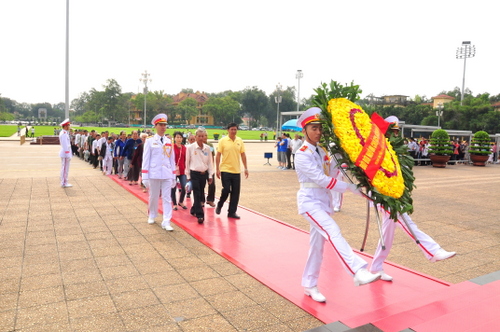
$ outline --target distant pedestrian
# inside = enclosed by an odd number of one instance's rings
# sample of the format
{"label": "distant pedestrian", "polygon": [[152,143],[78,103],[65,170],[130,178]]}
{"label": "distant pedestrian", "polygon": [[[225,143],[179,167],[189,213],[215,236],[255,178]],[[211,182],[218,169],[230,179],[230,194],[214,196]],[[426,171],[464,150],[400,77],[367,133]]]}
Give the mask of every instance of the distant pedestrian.
{"label": "distant pedestrian", "polygon": [[59,132],[59,140],[61,148],[59,154],[61,161],[61,166],[60,177],[61,187],[64,188],[72,187],[72,185],[68,183],[68,178],[70,162],[72,157],[71,144],[69,134],[70,123],[69,119],[66,119],[59,125],[64,129]]}
{"label": "distant pedestrian", "polygon": [[34,138],[35,132],[35,128],[33,125],[31,128],[31,137]]}

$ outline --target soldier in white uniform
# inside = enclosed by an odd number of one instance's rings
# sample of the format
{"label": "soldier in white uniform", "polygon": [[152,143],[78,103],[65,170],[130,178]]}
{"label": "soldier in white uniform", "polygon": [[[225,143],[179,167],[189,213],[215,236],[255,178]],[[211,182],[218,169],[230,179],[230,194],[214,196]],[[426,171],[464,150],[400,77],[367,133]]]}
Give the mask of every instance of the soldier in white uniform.
{"label": "soldier in white uniform", "polygon": [[162,228],[168,231],[173,231],[171,224],[172,211],[171,198],[171,188],[176,184],[175,179],[175,171],[176,169],[174,151],[172,143],[170,139],[164,135],[166,130],[167,118],[167,114],[159,114],[153,118],[152,123],[155,126],[156,134],[150,137],[144,141],[142,167],[142,181],[145,187],[149,189],[148,214],[148,224],[154,224],[158,211],[158,202],[161,191],[163,210],[163,217]]}
{"label": "soldier in white uniform", "polygon": [[306,295],[311,296],[314,301],[325,302],[326,298],[320,293],[317,286],[323,255],[323,247],[326,240],[337,254],[346,271],[354,277],[354,282],[356,286],[372,282],[380,278],[380,274],[372,274],[366,268],[368,263],[356,255],[341,234],[340,229],[334,220],[330,216],[333,211],[331,190],[342,193],[348,190],[359,195],[360,193],[356,186],[336,179],[338,170],[324,149],[318,145],[322,134],[322,126],[319,119],[320,109],[315,107],[304,112],[297,122],[303,128],[302,132],[305,137],[305,141],[301,148],[296,152],[295,159],[296,172],[301,186],[297,194],[297,201],[299,213],[310,222],[310,246],[309,253],[302,279],[302,283]]}
{"label": "soldier in white uniform", "polygon": [[[419,241],[418,245],[427,259],[434,262],[450,258],[456,255],[456,252],[448,252],[441,248],[439,244],[431,237],[419,229],[408,214],[398,215],[398,219],[397,222],[390,218],[390,213],[386,211],[380,206],[376,206],[383,217],[382,228],[384,243],[386,248],[382,251],[382,245],[380,241],[374,255],[370,270],[370,271],[381,274],[381,279],[385,281],[392,281],[394,278],[383,271],[383,263],[388,256],[392,247],[396,225],[400,227],[413,239],[412,232]],[[399,133],[399,119],[394,116],[389,116],[384,120],[392,125],[391,130],[397,136]],[[408,225],[411,229],[411,232],[408,228]]]}
{"label": "soldier in white uniform", "polygon": [[72,156],[71,144],[70,140],[69,131],[70,123],[69,119],[66,119],[59,125],[64,129],[59,132],[59,140],[61,148],[59,155],[61,158],[61,170],[60,175],[61,183],[61,187],[64,188],[72,187],[72,185],[68,183],[68,176],[70,163]]}

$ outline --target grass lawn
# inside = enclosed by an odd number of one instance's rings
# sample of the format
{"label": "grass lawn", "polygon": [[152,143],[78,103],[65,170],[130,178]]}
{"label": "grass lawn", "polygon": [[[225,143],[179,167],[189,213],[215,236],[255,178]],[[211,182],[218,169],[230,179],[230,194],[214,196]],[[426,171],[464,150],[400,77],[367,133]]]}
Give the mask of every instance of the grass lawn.
{"label": "grass lawn", "polygon": [[[85,129],[89,131],[95,130],[99,133],[106,130],[112,133],[118,133],[123,130],[130,134],[135,128],[97,127],[73,127],[73,129]],[[260,136],[263,131],[239,130],[237,135],[244,140],[260,140]],[[0,125],[0,137],[9,137],[17,132],[17,125]],[[49,135],[53,135],[54,131],[54,126],[35,126],[35,136]],[[227,130],[217,129],[207,129],[209,139],[213,139],[213,134],[218,133],[222,138],[222,135],[227,135]],[[167,129],[166,132],[172,135],[175,131],[188,132],[195,133],[196,129],[187,129],[177,128],[175,129]],[[274,137],[274,131],[267,131],[268,137],[268,141],[272,141]],[[292,139],[294,132],[290,132]]]}

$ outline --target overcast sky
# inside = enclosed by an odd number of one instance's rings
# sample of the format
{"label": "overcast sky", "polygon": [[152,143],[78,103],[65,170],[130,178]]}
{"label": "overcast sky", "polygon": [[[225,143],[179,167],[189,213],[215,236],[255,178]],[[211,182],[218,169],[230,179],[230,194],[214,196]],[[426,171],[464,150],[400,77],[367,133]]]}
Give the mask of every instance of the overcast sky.
{"label": "overcast sky", "polygon": [[[296,1],[269,0],[240,1],[92,0],[70,0],[70,101],[93,88],[100,90],[108,79],[115,79],[122,86],[122,92],[138,92],[144,85],[138,80],[146,69],[151,75],[150,90],[160,90],[174,95],[184,88],[208,92],[236,91],[255,86],[270,94],[280,82],[284,87],[297,85],[296,73],[299,68],[304,73],[300,83],[300,97],[309,97],[321,83],[336,80],[342,83],[354,82],[360,85],[364,96],[372,93],[378,96],[392,94],[433,97],[443,91],[462,87],[464,61],[455,58],[457,48],[466,40],[476,46],[476,57],[467,60],[466,85],[474,94],[488,92],[493,95],[499,94],[500,53],[498,16],[494,2],[482,0],[470,1],[352,1],[318,0]],[[28,103],[47,102],[54,104],[65,101],[65,42],[66,0],[0,0],[0,43],[0,96]]]}

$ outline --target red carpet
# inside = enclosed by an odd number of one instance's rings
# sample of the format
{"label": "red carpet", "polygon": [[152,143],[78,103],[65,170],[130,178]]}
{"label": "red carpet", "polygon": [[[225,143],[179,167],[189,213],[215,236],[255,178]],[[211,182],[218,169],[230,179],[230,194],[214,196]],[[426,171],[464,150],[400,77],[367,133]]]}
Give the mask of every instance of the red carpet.
{"label": "red carpet", "polygon": [[[378,281],[368,285],[355,287],[352,280],[340,264],[331,247],[325,246],[325,257],[318,286],[327,298],[327,303],[321,304],[304,295],[301,285],[301,277],[308,251],[309,234],[292,226],[240,206],[238,212],[241,220],[227,219],[227,202],[220,215],[215,215],[215,208],[205,207],[205,223],[201,225],[189,213],[189,209],[174,211],[172,222],[270,288],[316,317],[326,323],[339,321],[351,327],[372,323],[385,331],[399,331],[410,326],[422,324],[422,330],[433,330],[425,325],[428,321],[465,308],[457,307],[458,301],[450,300],[450,296],[459,296],[463,294],[469,300],[471,294],[477,293],[477,289],[484,287],[469,282],[453,285],[394,264],[387,263],[384,270],[395,278],[394,282]],[[120,180],[114,175],[112,179],[146,203],[148,194],[142,192],[139,186],[129,186],[128,182]],[[371,262],[371,256],[357,251],[366,261]],[[493,292],[484,291],[482,300]],[[450,322],[439,322],[450,328]],[[500,284],[494,293],[499,294]],[[498,303],[495,312],[500,312]],[[449,320],[456,322],[456,317]],[[443,331],[448,329],[433,329]],[[488,324],[487,320],[481,323]]]}

